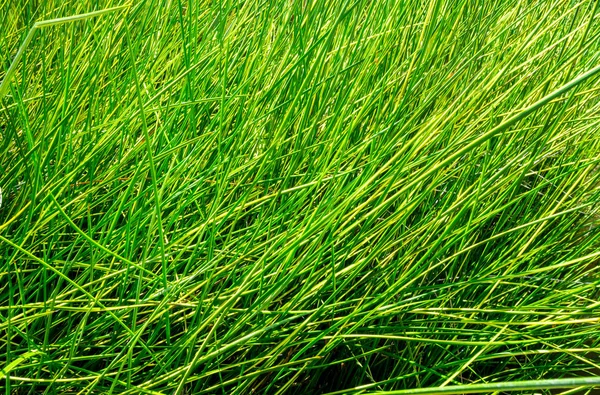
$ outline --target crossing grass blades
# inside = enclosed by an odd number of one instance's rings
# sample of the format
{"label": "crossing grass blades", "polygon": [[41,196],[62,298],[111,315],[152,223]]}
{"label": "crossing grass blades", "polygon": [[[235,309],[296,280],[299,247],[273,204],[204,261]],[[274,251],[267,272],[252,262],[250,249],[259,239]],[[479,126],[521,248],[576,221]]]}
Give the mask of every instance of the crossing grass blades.
{"label": "crossing grass blades", "polygon": [[260,1],[110,0],[0,0],[0,387],[5,393],[150,394],[532,394],[591,394],[600,384],[600,230],[600,9],[597,1],[301,0]]}

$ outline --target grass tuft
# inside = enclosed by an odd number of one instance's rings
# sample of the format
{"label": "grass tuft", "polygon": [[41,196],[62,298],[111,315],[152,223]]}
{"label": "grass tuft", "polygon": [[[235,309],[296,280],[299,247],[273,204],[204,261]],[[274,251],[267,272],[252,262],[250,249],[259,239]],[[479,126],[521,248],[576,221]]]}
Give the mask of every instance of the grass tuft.
{"label": "grass tuft", "polygon": [[417,394],[502,393],[590,394],[600,386],[600,230],[600,10],[598,1],[306,1],[78,1],[0,0],[0,386],[5,393],[234,394]]}

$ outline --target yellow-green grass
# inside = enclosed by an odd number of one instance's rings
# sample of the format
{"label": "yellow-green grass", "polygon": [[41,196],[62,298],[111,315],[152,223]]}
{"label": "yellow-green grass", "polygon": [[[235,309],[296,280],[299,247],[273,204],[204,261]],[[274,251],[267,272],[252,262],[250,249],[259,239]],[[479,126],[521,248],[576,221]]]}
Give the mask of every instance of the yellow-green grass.
{"label": "yellow-green grass", "polygon": [[0,0],[0,387],[5,393],[300,394],[590,393],[600,382],[600,276],[600,8],[597,1],[367,0],[196,1],[192,0]]}

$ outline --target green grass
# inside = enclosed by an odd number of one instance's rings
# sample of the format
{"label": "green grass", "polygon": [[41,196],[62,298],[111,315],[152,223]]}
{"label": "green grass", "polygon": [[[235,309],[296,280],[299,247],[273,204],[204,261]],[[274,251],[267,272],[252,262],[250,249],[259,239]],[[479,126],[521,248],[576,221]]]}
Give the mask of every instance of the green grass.
{"label": "green grass", "polygon": [[261,1],[117,0],[0,0],[0,386],[4,393],[157,394],[328,394],[591,393],[600,383],[600,9],[597,1],[301,0]]}

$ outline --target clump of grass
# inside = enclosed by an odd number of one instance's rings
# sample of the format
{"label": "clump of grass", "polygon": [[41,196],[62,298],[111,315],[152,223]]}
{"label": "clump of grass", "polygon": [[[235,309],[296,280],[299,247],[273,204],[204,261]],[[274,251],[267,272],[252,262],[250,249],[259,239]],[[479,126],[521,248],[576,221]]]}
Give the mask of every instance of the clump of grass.
{"label": "clump of grass", "polygon": [[239,2],[150,1],[0,1],[0,189],[0,377],[5,393],[271,393],[438,393],[543,392],[562,387],[566,393],[587,393],[598,383],[600,219],[600,28],[598,2],[548,1],[317,1]]}

